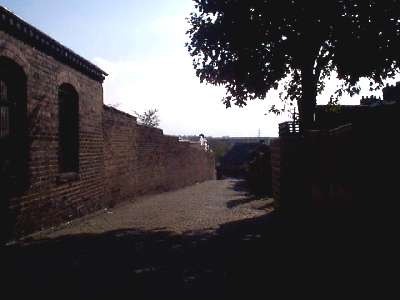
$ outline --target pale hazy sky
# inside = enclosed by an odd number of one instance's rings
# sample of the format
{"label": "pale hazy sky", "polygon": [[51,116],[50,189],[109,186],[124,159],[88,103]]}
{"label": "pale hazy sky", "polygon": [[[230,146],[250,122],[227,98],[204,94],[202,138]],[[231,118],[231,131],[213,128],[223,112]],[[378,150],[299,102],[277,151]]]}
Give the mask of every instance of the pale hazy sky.
{"label": "pale hazy sky", "polygon": [[[270,104],[278,103],[278,92],[271,92],[266,99],[249,103],[247,107],[226,109],[221,101],[225,89],[200,83],[192,67],[192,60],[185,47],[187,25],[185,19],[193,9],[192,0],[11,0],[0,0],[1,5],[5,6],[34,26],[43,31],[74,51],[97,65],[109,74],[104,84],[105,104],[119,104],[118,108],[129,113],[136,111],[141,112],[150,108],[158,108],[161,121],[161,127],[166,134],[181,135],[198,134],[203,133],[208,136],[257,136],[260,130],[261,136],[277,136],[279,123],[289,118],[285,116],[265,115]],[[360,96],[369,94],[368,89],[358,96],[342,103],[355,104],[359,102]],[[325,94],[319,97],[319,103],[326,103],[333,86]]]}

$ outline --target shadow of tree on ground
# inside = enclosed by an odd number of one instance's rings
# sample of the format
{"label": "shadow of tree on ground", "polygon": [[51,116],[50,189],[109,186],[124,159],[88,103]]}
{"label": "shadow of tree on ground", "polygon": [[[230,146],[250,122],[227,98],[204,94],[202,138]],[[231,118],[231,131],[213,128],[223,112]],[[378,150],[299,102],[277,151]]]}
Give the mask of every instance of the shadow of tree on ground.
{"label": "shadow of tree on ground", "polygon": [[12,295],[13,300],[25,297],[44,299],[50,298],[89,299],[105,298],[120,299],[130,298],[137,299],[235,299],[241,297],[252,299],[277,294],[284,296],[295,291],[299,295],[304,293],[320,295],[321,289],[330,295],[348,295],[376,287],[376,281],[389,273],[385,268],[389,253],[381,250],[388,248],[386,237],[356,222],[347,222],[343,219],[334,223],[311,217],[304,219],[283,216],[275,212],[261,217],[224,224],[215,232],[190,232],[180,235],[165,231],[142,231],[134,229],[123,229],[100,234],[84,234],[37,241],[27,241],[1,249],[1,274],[4,295]]}
{"label": "shadow of tree on ground", "polygon": [[230,200],[225,204],[229,208],[234,208],[241,205],[258,202],[257,209],[265,210],[271,208],[272,210],[272,205],[273,199],[264,195],[256,195],[252,193],[246,180],[240,179],[241,180],[235,179],[235,180],[230,188],[235,191],[242,193],[242,197]]}

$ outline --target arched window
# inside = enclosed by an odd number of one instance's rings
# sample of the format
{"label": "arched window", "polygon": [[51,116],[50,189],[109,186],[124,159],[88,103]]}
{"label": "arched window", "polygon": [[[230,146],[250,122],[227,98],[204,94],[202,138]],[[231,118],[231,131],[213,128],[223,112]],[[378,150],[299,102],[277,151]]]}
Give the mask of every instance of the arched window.
{"label": "arched window", "polygon": [[26,83],[26,76],[22,68],[12,60],[4,56],[0,56],[0,197],[8,194],[6,198],[23,192],[29,186],[29,179],[27,170],[28,164],[29,143],[28,139],[27,120]]}
{"label": "arched window", "polygon": [[79,172],[79,101],[77,91],[69,84],[62,84],[59,88],[58,94],[59,116],[59,168],[61,173],[74,172]]}

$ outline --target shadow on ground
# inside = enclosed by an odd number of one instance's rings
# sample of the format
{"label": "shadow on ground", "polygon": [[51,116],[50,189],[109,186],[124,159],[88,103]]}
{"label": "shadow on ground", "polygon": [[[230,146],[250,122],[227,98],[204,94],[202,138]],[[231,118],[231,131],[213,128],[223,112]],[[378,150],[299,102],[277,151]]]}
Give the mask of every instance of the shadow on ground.
{"label": "shadow on ground", "polygon": [[258,202],[260,202],[256,205],[259,210],[272,210],[273,202],[272,198],[265,195],[256,195],[250,191],[247,181],[245,180],[235,179],[230,188],[235,191],[241,193],[242,195],[241,197],[230,200],[226,203],[227,208],[234,208],[241,205]]}
{"label": "shadow on ground", "polygon": [[[295,292],[299,295],[317,295],[323,298],[328,295],[346,296],[357,295],[361,292],[369,292],[377,287],[377,282],[383,278],[386,285],[391,285],[391,269],[397,270],[391,259],[392,245],[387,243],[393,240],[379,229],[352,221],[329,222],[321,217],[317,219],[310,216],[307,220],[279,215],[275,212],[258,218],[229,223],[222,226],[215,233],[203,232],[190,232],[180,236],[166,231],[141,231],[133,229],[125,229],[99,234],[77,235],[37,241],[28,241],[1,249],[2,253],[1,275],[4,295],[11,295],[13,300],[28,296],[32,299],[62,298],[77,299],[96,299],[100,298],[121,299],[228,299],[236,298],[255,299],[274,294],[284,296]],[[380,295],[389,290],[378,288]]]}

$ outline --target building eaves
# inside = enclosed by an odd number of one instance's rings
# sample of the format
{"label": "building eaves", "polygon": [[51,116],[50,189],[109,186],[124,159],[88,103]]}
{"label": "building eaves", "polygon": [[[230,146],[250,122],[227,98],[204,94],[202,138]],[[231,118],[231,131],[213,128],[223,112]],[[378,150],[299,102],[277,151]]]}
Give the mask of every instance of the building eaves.
{"label": "building eaves", "polygon": [[102,82],[108,74],[92,63],[77,54],[70,49],[64,46],[46,34],[31,25],[4,7],[0,5],[0,30],[4,31],[12,36],[50,56],[63,63],[68,65],[95,80]]}

